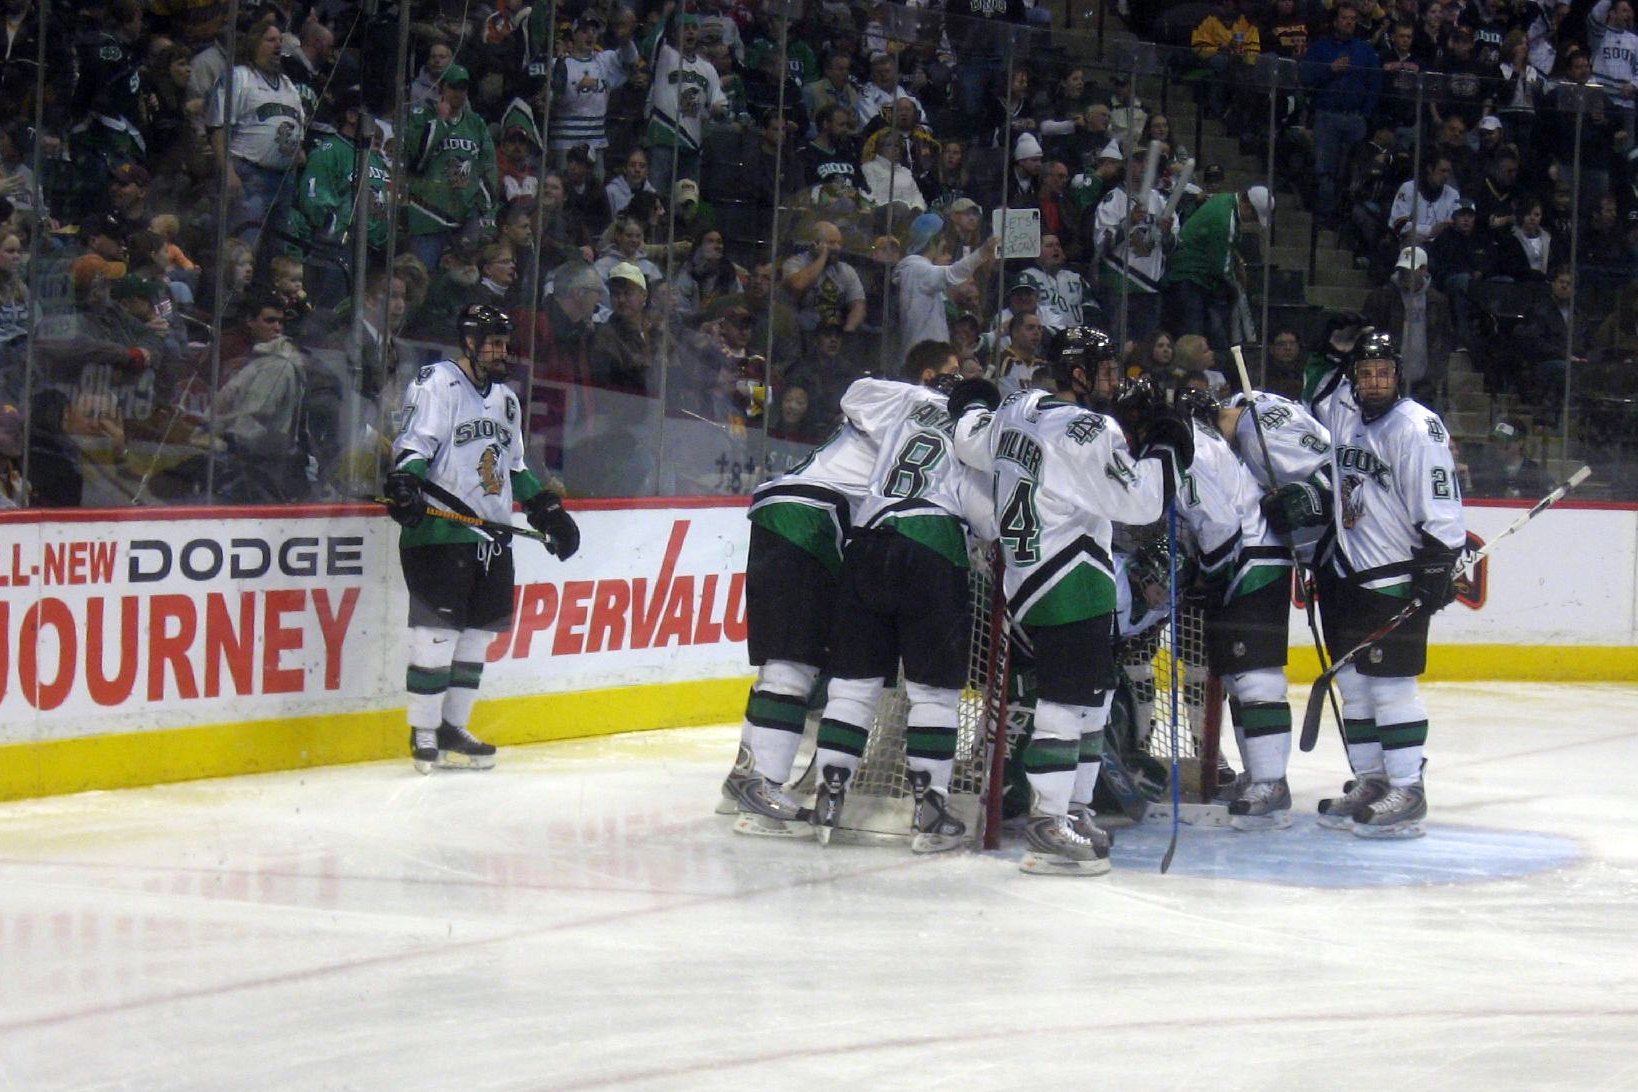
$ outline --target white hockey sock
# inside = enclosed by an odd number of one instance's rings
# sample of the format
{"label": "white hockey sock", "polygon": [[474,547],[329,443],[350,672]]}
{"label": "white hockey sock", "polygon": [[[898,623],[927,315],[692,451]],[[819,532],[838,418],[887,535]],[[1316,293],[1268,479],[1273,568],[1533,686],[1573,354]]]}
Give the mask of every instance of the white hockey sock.
{"label": "white hockey sock", "polygon": [[1376,727],[1376,714],[1372,690],[1372,682],[1359,675],[1351,663],[1342,668],[1334,678],[1342,696],[1343,730],[1350,767],[1357,776],[1382,775],[1384,771],[1383,751]]}
{"label": "white hockey sock", "polygon": [[460,632],[453,628],[410,627],[410,652],[406,678],[408,722],[411,728],[436,729],[442,721],[444,702],[450,686],[451,669]]}
{"label": "white hockey sock", "polygon": [[1073,803],[1088,805],[1092,803],[1100,771],[1104,739],[1103,734],[1114,695],[1114,690],[1104,692],[1099,705],[1083,707],[1070,707],[1083,711],[1075,783],[1070,797]]}
{"label": "white hockey sock", "polygon": [[1026,775],[1032,791],[1032,812],[1058,816],[1065,816],[1076,785],[1084,707],[1041,700],[1037,705],[1034,734],[1023,755]]}
{"label": "white hockey sock", "polygon": [[957,747],[959,690],[935,687],[906,680],[906,695],[909,701],[905,739],[907,765],[913,770],[929,773],[932,787],[947,794],[954,763],[953,759]]}
{"label": "white hockey sock", "polygon": [[1275,781],[1285,776],[1290,750],[1292,718],[1283,668],[1263,668],[1235,674],[1224,681],[1234,695],[1231,703],[1236,734],[1245,768],[1253,781]]}
{"label": "white hockey sock", "polygon": [[939,791],[947,796],[954,765],[953,760],[944,760],[907,756],[906,761],[907,767],[913,771],[930,774],[930,788]]}
{"label": "white hockey sock", "polygon": [[754,767],[758,773],[772,783],[782,785],[789,779],[793,762],[800,746],[806,722],[808,699],[819,668],[787,661],[773,661],[760,668],[758,679],[749,696],[741,738],[752,754]]}
{"label": "white hockey sock", "polygon": [[1375,708],[1378,738],[1383,752],[1384,767],[1391,785],[1398,787],[1413,785],[1421,780],[1421,770],[1428,727],[1426,708],[1419,695],[1415,677],[1370,679]]}
{"label": "white hockey sock", "polygon": [[475,704],[484,667],[485,650],[494,637],[493,632],[468,629],[463,631],[455,643],[454,659],[451,665],[449,687],[444,697],[441,711],[442,721],[461,728],[467,727]]}

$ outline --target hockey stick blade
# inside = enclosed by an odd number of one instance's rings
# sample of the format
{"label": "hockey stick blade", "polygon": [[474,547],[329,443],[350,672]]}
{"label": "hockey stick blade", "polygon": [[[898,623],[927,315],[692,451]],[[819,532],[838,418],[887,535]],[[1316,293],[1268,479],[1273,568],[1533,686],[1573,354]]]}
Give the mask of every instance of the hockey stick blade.
{"label": "hockey stick blade", "polygon": [[[1406,607],[1399,611],[1380,627],[1339,658],[1315,680],[1309,696],[1299,737],[1299,749],[1304,752],[1311,751],[1316,743],[1323,703],[1331,681],[1339,671],[1350,663],[1364,650],[1382,639],[1422,608],[1422,601],[1414,597]],[[1501,532],[1457,566],[1452,573],[1452,578],[1459,576],[1488,556],[1499,543],[1513,534],[1587,480],[1592,472],[1590,466],[1584,465]]]}
{"label": "hockey stick blade", "polygon": [[[427,504],[423,509],[424,516],[463,524],[487,531],[507,534],[540,542],[555,554],[556,550],[554,540],[548,535],[530,528],[519,527],[506,523],[500,523],[437,508]],[[389,504],[388,498],[376,495],[363,495],[359,499],[372,503],[383,505]]]}

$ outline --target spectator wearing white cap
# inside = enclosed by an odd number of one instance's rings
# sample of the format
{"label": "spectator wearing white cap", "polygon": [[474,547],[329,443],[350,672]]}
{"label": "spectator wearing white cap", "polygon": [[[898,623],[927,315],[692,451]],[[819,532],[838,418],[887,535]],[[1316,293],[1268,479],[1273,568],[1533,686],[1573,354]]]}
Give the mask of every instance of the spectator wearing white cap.
{"label": "spectator wearing white cap", "polygon": [[957,239],[954,230],[937,213],[924,213],[912,222],[907,243],[907,255],[897,263],[892,276],[898,291],[899,313],[899,345],[901,353],[923,340],[949,341],[950,335],[945,307],[945,293],[957,285],[972,280],[977,270],[997,255],[999,240],[993,235],[979,247],[958,261],[953,260]]}
{"label": "spectator wearing white cap", "polygon": [[1222,193],[1207,199],[1182,227],[1164,278],[1170,329],[1177,335],[1196,334],[1204,335],[1215,349],[1227,348],[1231,341],[1231,315],[1241,292],[1239,263],[1236,248],[1242,221],[1248,219],[1266,230],[1272,223],[1274,200],[1266,185],[1254,185],[1238,193]]}
{"label": "spectator wearing white cap", "polygon": [[648,380],[651,358],[646,310],[648,298],[648,281],[641,269],[631,262],[619,262],[609,269],[606,281],[610,298],[611,312],[607,320],[596,327],[589,350],[591,381],[594,385],[641,394],[649,393]]}
{"label": "spectator wearing white cap", "polygon": [[1009,204],[1014,206],[1031,204],[1031,200],[1038,195],[1043,159],[1043,153],[1039,140],[1032,134],[1026,132],[1020,135],[1014,144],[1012,156],[1012,176],[1008,189]]}
{"label": "spectator wearing white cap", "polygon": [[1371,292],[1362,310],[1368,324],[1390,332],[1400,340],[1400,372],[1415,399],[1431,407],[1442,401],[1454,333],[1451,309],[1444,294],[1431,287],[1427,252],[1421,246],[1408,246],[1401,249],[1390,283]]}

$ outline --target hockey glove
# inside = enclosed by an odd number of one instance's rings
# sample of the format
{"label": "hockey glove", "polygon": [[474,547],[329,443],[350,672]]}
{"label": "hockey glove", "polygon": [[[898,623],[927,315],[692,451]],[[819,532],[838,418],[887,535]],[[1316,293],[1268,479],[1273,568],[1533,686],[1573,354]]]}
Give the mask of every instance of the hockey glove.
{"label": "hockey glove", "polygon": [[567,560],[577,552],[580,542],[580,533],[574,520],[564,508],[558,495],[549,491],[542,491],[523,504],[528,523],[535,529],[549,536],[552,541],[548,549],[561,560]]}
{"label": "hockey glove", "polygon": [[386,476],[383,489],[389,515],[400,525],[407,528],[416,526],[423,520],[425,506],[422,495],[421,478],[405,470],[394,470]]}
{"label": "hockey glove", "polygon": [[1411,585],[1414,596],[1421,601],[1423,610],[1429,614],[1435,613],[1454,601],[1456,594],[1454,572],[1457,555],[1455,551],[1427,551],[1413,561],[1412,580]]}
{"label": "hockey glove", "polygon": [[1192,463],[1194,452],[1193,429],[1188,419],[1174,412],[1165,412],[1156,416],[1144,426],[1139,458],[1156,457],[1156,452],[1162,449],[1169,452],[1179,473],[1188,469]]}
{"label": "hockey glove", "polygon": [[1000,405],[1001,399],[999,390],[995,384],[987,379],[978,377],[963,379],[952,388],[948,398],[948,412],[952,419],[959,420],[967,409],[973,405],[981,405],[988,410],[994,410]]}
{"label": "hockey glove", "polygon": [[1278,535],[1289,535],[1298,529],[1323,526],[1330,522],[1330,495],[1310,482],[1296,482],[1282,486],[1261,499],[1259,507],[1271,530]]}

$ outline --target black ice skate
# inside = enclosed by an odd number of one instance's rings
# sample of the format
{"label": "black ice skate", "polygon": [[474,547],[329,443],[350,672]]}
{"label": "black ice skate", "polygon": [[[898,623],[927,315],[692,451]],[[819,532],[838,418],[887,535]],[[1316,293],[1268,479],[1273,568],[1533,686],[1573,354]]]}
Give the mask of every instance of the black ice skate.
{"label": "black ice skate", "polygon": [[812,820],[820,845],[828,844],[833,830],[838,826],[847,788],[852,771],[842,767],[826,765],[821,771],[822,780],[817,790],[812,816]]}
{"label": "black ice skate", "polygon": [[465,769],[484,770],[492,768],[495,764],[496,747],[479,740],[464,728],[444,723],[437,730],[437,767],[444,769]]}
{"label": "black ice skate", "polygon": [[948,811],[948,794],[931,788],[931,773],[911,770],[908,775],[915,802],[911,848],[914,853],[936,853],[960,847],[967,831],[966,824]]}

